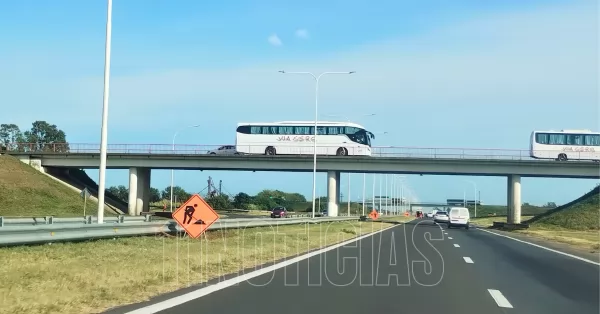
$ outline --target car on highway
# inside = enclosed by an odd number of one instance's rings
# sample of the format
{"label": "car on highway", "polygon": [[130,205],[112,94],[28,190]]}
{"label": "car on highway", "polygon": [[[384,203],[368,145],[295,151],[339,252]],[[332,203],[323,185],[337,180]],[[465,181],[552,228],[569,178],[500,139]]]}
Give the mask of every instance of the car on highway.
{"label": "car on highway", "polygon": [[207,154],[212,155],[239,155],[240,153],[236,150],[236,146],[234,145],[226,145],[222,146],[217,149],[212,150],[207,153]]}
{"label": "car on highway", "polygon": [[282,206],[277,206],[279,207],[274,207],[271,211],[271,215],[270,213],[271,218],[282,218],[286,217],[287,213],[287,209],[286,208]]}
{"label": "car on highway", "polygon": [[432,211],[427,213],[424,215],[428,218],[433,218],[436,212],[436,210],[434,210]]}
{"label": "car on highway", "polygon": [[449,212],[448,227],[448,228],[455,227],[464,227],[465,229],[469,229],[470,218],[470,214],[468,208],[462,207],[452,207]]}
{"label": "car on highway", "polygon": [[448,215],[448,213],[444,211],[437,211],[434,216],[434,223],[447,223],[449,218]]}

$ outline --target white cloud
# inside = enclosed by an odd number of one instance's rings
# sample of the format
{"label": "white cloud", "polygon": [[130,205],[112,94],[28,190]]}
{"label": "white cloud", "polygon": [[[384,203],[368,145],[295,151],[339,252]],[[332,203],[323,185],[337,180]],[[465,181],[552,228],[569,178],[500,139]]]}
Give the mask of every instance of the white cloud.
{"label": "white cloud", "polygon": [[309,37],[309,34],[307,30],[305,29],[299,29],[295,31],[295,36],[299,38],[306,39]]}
{"label": "white cloud", "polygon": [[268,37],[268,41],[271,45],[276,46],[281,46],[283,44],[281,40],[276,34],[273,34]]}

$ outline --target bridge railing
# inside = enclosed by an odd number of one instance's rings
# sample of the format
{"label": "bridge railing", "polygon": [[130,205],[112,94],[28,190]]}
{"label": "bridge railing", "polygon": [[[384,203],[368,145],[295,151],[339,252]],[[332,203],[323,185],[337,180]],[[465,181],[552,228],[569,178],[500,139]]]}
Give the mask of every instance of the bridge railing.
{"label": "bridge railing", "polygon": [[[510,149],[476,148],[450,148],[416,147],[378,146],[371,148],[371,157],[421,158],[468,159],[513,160],[522,160],[531,159],[529,150]],[[205,155],[214,152],[219,153],[218,149],[224,145],[152,144],[107,144],[107,152],[111,154],[151,154],[198,155]],[[43,154],[67,154],[71,153],[82,154],[100,154],[100,144],[84,143],[50,143],[46,144],[32,143],[15,143],[7,144],[0,148],[0,152],[16,154],[20,153]],[[312,155],[312,147],[303,146],[293,147],[285,147],[290,154]],[[364,148],[347,148],[347,155],[364,155]],[[590,152],[569,152],[569,158],[578,159],[578,153],[583,157]],[[335,154],[338,148],[337,146],[326,147],[331,154]],[[549,156],[557,155],[557,151],[548,152]],[[263,145],[255,151],[265,149]],[[243,147],[249,151],[252,147]]]}

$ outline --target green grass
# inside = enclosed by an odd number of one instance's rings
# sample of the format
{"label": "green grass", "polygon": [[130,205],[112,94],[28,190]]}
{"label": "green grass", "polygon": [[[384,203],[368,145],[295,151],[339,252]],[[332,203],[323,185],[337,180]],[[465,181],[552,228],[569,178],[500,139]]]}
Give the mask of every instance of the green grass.
{"label": "green grass", "polygon": [[545,215],[540,215],[531,219],[531,225],[540,228],[561,228],[573,230],[588,231],[596,231],[600,230],[600,189],[596,188],[581,198],[571,203],[566,206],[562,206]]}
{"label": "green grass", "polygon": [[[529,224],[529,228],[522,230],[514,230],[510,232],[523,234],[551,241],[563,243],[594,253],[600,252],[600,187],[597,187],[576,200],[564,205],[535,216],[522,216],[522,222]],[[501,222],[506,222],[506,217],[491,217],[471,218],[472,222],[482,226],[491,227],[494,221]]]}
{"label": "green grass", "polygon": [[[49,215],[61,217],[66,217],[83,216],[83,207],[84,203],[78,193],[47,176],[41,173],[32,167],[11,156],[4,155],[0,155],[0,216],[15,217],[45,216]],[[97,210],[97,203],[88,198],[87,205],[86,214],[95,214]]]}
{"label": "green grass", "polygon": [[310,250],[347,240],[356,236],[377,231],[392,225],[387,223],[350,221],[346,222],[280,226],[276,228],[269,227],[212,231],[208,232],[199,239],[168,237],[163,236],[127,238],[76,243],[59,243],[51,245],[4,248],[0,249],[0,259],[3,263],[0,269],[0,313],[99,313],[111,307],[147,300],[151,297],[203,282],[261,264],[300,254]]}

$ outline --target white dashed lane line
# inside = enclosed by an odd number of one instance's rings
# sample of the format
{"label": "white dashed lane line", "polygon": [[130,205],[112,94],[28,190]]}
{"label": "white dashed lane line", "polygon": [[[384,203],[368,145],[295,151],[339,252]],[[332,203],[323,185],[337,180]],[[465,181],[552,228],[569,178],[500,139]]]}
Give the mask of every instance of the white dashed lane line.
{"label": "white dashed lane line", "polygon": [[450,237],[448,237],[449,240],[450,238],[450,240],[454,238]]}
{"label": "white dashed lane line", "polygon": [[508,308],[514,308],[511,304],[504,296],[499,290],[492,289],[488,289],[488,291],[499,307]]}
{"label": "white dashed lane line", "polygon": [[454,247],[460,247],[460,245],[458,244],[454,244]]}
{"label": "white dashed lane line", "polygon": [[463,257],[463,259],[464,259],[466,263],[472,263],[470,264],[474,263],[472,259],[469,257]]}

